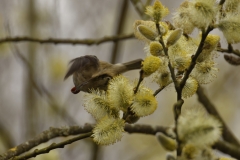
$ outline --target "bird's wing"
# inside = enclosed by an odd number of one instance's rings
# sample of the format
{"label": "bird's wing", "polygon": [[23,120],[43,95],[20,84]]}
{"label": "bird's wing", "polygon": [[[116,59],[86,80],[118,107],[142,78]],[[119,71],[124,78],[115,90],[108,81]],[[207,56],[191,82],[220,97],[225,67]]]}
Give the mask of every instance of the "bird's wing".
{"label": "bird's wing", "polygon": [[80,71],[86,69],[86,67],[94,67],[92,68],[98,69],[99,65],[99,60],[96,56],[90,55],[84,55],[86,56],[82,56],[74,59],[69,62],[71,65],[69,69],[64,78],[64,80],[68,78],[70,76],[75,72],[77,72],[75,71],[82,72]]}

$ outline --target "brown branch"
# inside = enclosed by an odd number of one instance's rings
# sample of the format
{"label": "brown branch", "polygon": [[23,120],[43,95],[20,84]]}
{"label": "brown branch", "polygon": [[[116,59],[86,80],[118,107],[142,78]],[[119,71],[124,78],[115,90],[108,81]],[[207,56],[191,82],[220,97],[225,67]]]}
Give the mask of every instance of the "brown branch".
{"label": "brown branch", "polygon": [[34,42],[42,44],[62,44],[79,45],[98,45],[107,42],[111,42],[111,41],[115,42],[120,40],[124,40],[134,38],[134,36],[132,32],[131,34],[121,35],[110,36],[106,36],[102,38],[96,39],[62,39],[54,38],[42,39],[29,37],[25,36],[19,37],[8,37],[0,39],[0,44],[11,42],[15,42],[13,43],[20,42]]}
{"label": "brown branch", "polygon": [[141,69],[139,73],[139,79],[137,84],[135,88],[134,89],[134,94],[136,94],[138,92],[140,85],[144,78],[143,74],[144,74],[143,70]]}
{"label": "brown branch", "polygon": [[216,142],[213,147],[214,148],[220,151],[233,157],[239,160],[240,160],[240,148],[233,145],[225,141],[222,141],[220,140]]}
{"label": "brown branch", "polygon": [[214,116],[220,120],[223,126],[223,139],[230,143],[231,143],[239,147],[240,147],[240,145],[237,139],[234,135],[230,130],[225,122],[216,109],[217,108],[213,105],[205,94],[201,86],[200,85],[197,91],[198,98],[199,102],[203,104],[204,108],[205,107],[209,114],[213,115]]}
{"label": "brown branch", "polygon": [[124,130],[130,134],[134,133],[138,133],[145,134],[154,135],[159,132],[164,133],[165,135],[169,135],[168,134],[169,127],[159,126],[154,127],[150,125],[136,124],[134,125],[126,124]]}
{"label": "brown branch", "polygon": [[12,158],[11,160],[24,160],[30,158],[36,157],[37,155],[49,153],[51,150],[59,148],[64,148],[64,146],[72,143],[82,139],[89,138],[92,134],[92,132],[90,132],[88,133],[82,134],[73,138],[69,139],[65,141],[63,141],[59,143],[54,143],[49,146],[45,148],[39,149],[35,149],[34,151],[21,156],[17,156]]}
{"label": "brown branch", "polygon": [[[33,148],[56,137],[64,137],[76,135],[91,132],[94,126],[90,124],[86,124],[82,127],[77,126],[73,126],[62,128],[57,128],[51,127],[50,129],[43,132],[34,138],[13,148],[9,150],[5,153],[1,155],[0,156],[0,160],[6,160],[15,156],[17,156],[28,151]],[[125,131],[129,133],[138,133],[151,134],[155,135],[157,132],[161,132],[167,135],[167,131],[168,127],[156,126],[158,127],[153,127],[149,125],[132,125],[126,124],[125,127]]]}
{"label": "brown branch", "polygon": [[231,53],[235,55],[240,57],[240,51],[236,49],[233,49],[232,45],[230,44],[228,44],[228,48],[226,49],[224,49],[220,47],[216,48],[218,49],[216,50],[220,52]]}
{"label": "brown branch", "polygon": [[67,136],[81,134],[91,132],[93,127],[92,125],[87,124],[82,127],[76,126],[74,126],[66,128],[50,128],[50,129],[43,132],[34,138],[13,148],[12,148],[2,155],[0,155],[0,160],[6,160],[15,156],[17,156],[28,151],[33,148],[41,144],[50,140],[51,139],[58,137],[65,137]]}
{"label": "brown branch", "polygon": [[223,5],[225,2],[225,0],[221,0],[219,3],[219,5]]}
{"label": "brown branch", "polygon": [[[83,138],[89,137],[92,130],[94,126],[87,123],[84,127],[74,126],[63,128],[50,128],[49,130],[45,131],[36,137],[31,140],[30,140],[11,149],[2,155],[0,155],[0,160],[6,160],[19,155],[26,152],[42,143],[49,141],[51,139],[58,137],[63,137],[87,133],[88,134],[83,137],[81,135],[72,139],[58,143],[59,144],[53,144],[43,149],[33,151],[33,152],[26,155],[30,156],[31,155],[33,157],[39,154],[41,154],[49,152],[50,150],[65,146],[67,144],[71,144],[68,142],[73,142]],[[132,125],[126,124],[124,130],[130,134],[135,133],[154,135],[159,132],[163,133],[168,136],[168,130],[170,129],[169,127],[157,126],[154,127],[149,125],[139,125],[141,124]],[[239,148],[237,148],[232,145],[222,141],[219,141],[215,143],[214,148],[215,148],[224,153],[226,153],[230,155],[235,158],[240,159],[240,155]],[[18,157],[14,157],[17,158],[21,158],[20,156]],[[29,157],[24,157],[27,158],[31,158]]]}
{"label": "brown branch", "polygon": [[164,86],[162,86],[154,92],[153,96],[155,96],[159,93],[170,84],[173,82],[171,80],[169,83]]}

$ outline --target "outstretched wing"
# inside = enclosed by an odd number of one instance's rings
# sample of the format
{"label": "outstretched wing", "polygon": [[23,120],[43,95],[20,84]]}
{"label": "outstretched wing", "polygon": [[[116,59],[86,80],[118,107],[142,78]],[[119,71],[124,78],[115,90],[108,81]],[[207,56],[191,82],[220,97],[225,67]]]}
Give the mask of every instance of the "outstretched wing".
{"label": "outstretched wing", "polygon": [[68,78],[70,76],[75,72],[77,72],[75,71],[81,72],[82,69],[83,71],[86,67],[90,66],[95,68],[96,70],[99,66],[99,60],[96,56],[92,55],[84,55],[86,56],[82,56],[74,59],[70,61],[71,65],[69,69],[64,78],[64,80]]}

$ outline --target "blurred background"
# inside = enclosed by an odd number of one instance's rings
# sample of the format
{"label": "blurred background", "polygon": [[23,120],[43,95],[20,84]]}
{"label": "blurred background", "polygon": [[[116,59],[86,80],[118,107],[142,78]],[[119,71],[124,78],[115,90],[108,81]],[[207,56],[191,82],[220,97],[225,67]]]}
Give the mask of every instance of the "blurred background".
{"label": "blurred background", "polygon": [[[44,44],[28,42],[8,43],[0,43],[0,154],[11,148],[32,138],[50,127],[61,127],[75,125],[83,126],[86,123],[94,123],[94,119],[84,109],[82,105],[84,93],[73,95],[69,90],[74,86],[71,77],[64,81],[63,78],[68,68],[68,62],[72,59],[83,55],[90,54],[96,55],[101,60],[116,63],[145,57],[144,49],[144,43],[134,38],[117,42],[109,42],[98,45],[86,46],[88,45],[52,44]],[[142,19],[131,2],[127,0],[101,0],[101,2],[96,0],[81,1],[71,0],[53,0],[49,1],[45,0],[0,0],[0,39],[6,37],[27,36],[41,39],[54,38],[83,39],[88,38],[95,39],[120,34],[129,34],[133,32],[133,24],[135,20]],[[37,159],[63,159],[108,160],[146,160],[164,159],[166,152],[159,144],[154,136],[135,134],[130,135],[126,133],[120,142],[110,146],[97,146],[89,139],[79,141],[67,146],[63,149],[58,149],[50,152],[49,154],[37,156]],[[210,84],[204,86],[205,92],[216,106],[221,115],[238,138],[240,139],[240,128],[238,123],[240,120],[240,84],[239,67],[229,65],[223,58],[223,54],[219,53],[217,60],[219,70],[218,77]],[[140,119],[137,123],[142,124],[159,125],[168,126],[174,124],[173,117],[172,107],[176,100],[176,94],[173,86],[169,86],[157,96],[158,102],[158,107],[154,114]],[[178,7],[182,1],[168,0],[161,0],[162,3],[169,8],[170,13],[165,20],[171,21],[172,14]],[[196,95],[185,101],[183,111],[196,107],[201,107],[197,100]],[[123,74],[132,80],[138,79],[139,71],[132,71],[125,74]],[[154,90],[157,89],[157,85],[152,83],[150,79],[146,79],[144,83]],[[59,142],[66,138],[57,138],[36,148],[41,148],[55,142]],[[221,43],[223,48],[226,48],[226,41],[222,38]],[[151,3],[151,0],[142,0],[142,4]],[[216,30],[212,32],[223,36]],[[239,44],[233,47],[240,49]],[[138,4],[141,9],[141,3]]]}

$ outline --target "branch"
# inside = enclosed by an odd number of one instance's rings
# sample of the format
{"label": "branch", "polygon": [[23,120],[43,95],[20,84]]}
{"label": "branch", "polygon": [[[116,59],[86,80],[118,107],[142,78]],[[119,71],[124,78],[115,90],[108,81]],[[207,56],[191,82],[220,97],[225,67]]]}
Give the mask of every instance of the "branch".
{"label": "branch", "polygon": [[[83,127],[75,126],[66,127],[62,128],[57,128],[51,127],[50,129],[43,132],[34,138],[17,146],[13,148],[12,148],[5,153],[1,155],[0,156],[0,160],[6,160],[15,156],[17,156],[28,151],[33,148],[56,137],[65,137],[70,136],[87,133],[92,131],[94,125],[89,124],[85,124]],[[132,125],[126,124],[125,127],[125,131],[129,133],[137,133],[150,134],[154,135],[158,132],[161,132],[167,135],[167,131],[169,127],[163,127],[161,126],[153,127],[149,125]]]}
{"label": "branch", "polygon": [[228,44],[228,48],[226,49],[224,49],[219,47],[218,46],[217,51],[222,52],[235,54],[235,55],[240,57],[240,51],[236,49],[233,49],[232,45],[230,44]]}
{"label": "branch", "polygon": [[225,0],[221,0],[219,3],[219,5],[223,5],[225,2]]}
{"label": "branch", "polygon": [[178,96],[178,100],[180,100],[182,97],[182,90],[186,83],[187,79],[188,79],[190,74],[194,68],[196,64],[197,59],[202,51],[204,44],[205,39],[206,39],[209,32],[213,30],[213,28],[209,26],[206,31],[207,32],[203,32],[202,35],[201,41],[195,54],[192,59],[191,63],[189,67],[185,73],[185,74],[182,80],[179,85],[179,87],[177,91]]}
{"label": "branch", "polygon": [[214,144],[213,148],[214,148],[220,151],[233,157],[239,160],[240,158],[240,148],[233,145],[225,141],[220,141],[220,140]]}
{"label": "branch", "polygon": [[197,91],[198,98],[199,102],[203,104],[203,105],[210,114],[213,115],[219,119],[223,126],[223,136],[224,140],[228,141],[228,142],[233,144],[239,147],[240,147],[240,145],[237,139],[234,135],[230,130],[220,115],[216,109],[217,108],[213,105],[205,94],[201,86],[200,85]]}
{"label": "branch", "polygon": [[170,84],[173,82],[171,80],[169,83],[164,86],[162,86],[154,92],[153,96],[155,96],[159,93]]}
{"label": "branch", "polygon": [[[24,153],[32,148],[37,146],[42,143],[54,138],[59,137],[63,137],[82,134],[78,136],[63,142],[57,143],[59,144],[54,143],[47,147],[39,150],[35,149],[32,153],[26,154],[24,155],[26,156],[19,156],[14,158],[17,159],[24,159],[32,157],[34,157],[37,155],[47,153],[51,150],[58,148],[64,147],[66,145],[81,139],[89,137],[92,133],[91,132],[94,126],[89,124],[87,124],[82,127],[76,126],[72,126],[64,128],[50,128],[49,130],[45,131],[38,136],[31,140],[17,146],[11,149],[4,154],[0,156],[0,160],[6,160],[18,155]],[[138,133],[152,135],[156,135],[156,133],[161,132],[167,135],[168,135],[168,130],[170,129],[169,127],[159,126],[142,125],[138,124],[136,125],[132,125],[126,124],[124,130],[130,134],[134,133]],[[215,143],[214,148],[215,148],[224,153],[226,153],[230,155],[235,158],[240,159],[240,153],[239,149],[232,145],[222,141],[219,141]]]}
{"label": "branch", "polygon": [[34,138],[13,148],[12,148],[5,153],[1,155],[0,156],[0,160],[6,160],[15,156],[17,156],[28,151],[33,148],[41,144],[50,140],[51,139],[58,137],[65,137],[67,136],[81,134],[91,132],[93,127],[92,125],[87,124],[82,127],[76,126],[74,126],[66,128],[50,128],[50,129],[43,132]]}
{"label": "branch", "polygon": [[59,143],[54,143],[49,146],[45,148],[39,149],[40,150],[36,149],[34,151],[21,156],[13,157],[12,160],[24,160],[30,158],[36,157],[38,155],[48,153],[52,150],[55,149],[60,148],[64,148],[64,146],[72,143],[82,139],[90,137],[92,134],[92,132],[90,132],[88,133],[82,134],[73,138],[69,139],[65,141],[63,141]]}
{"label": "branch", "polygon": [[102,38],[96,39],[59,39],[55,38],[43,39],[34,38],[25,36],[21,37],[8,37],[1,39],[0,40],[0,44],[6,43],[9,42],[15,42],[13,43],[20,42],[34,42],[42,44],[47,44],[45,43],[54,44],[62,44],[79,45],[98,45],[102,43],[113,41],[113,42],[121,40],[129,39],[134,38],[134,37],[133,33],[125,35],[124,35],[106,36]]}

